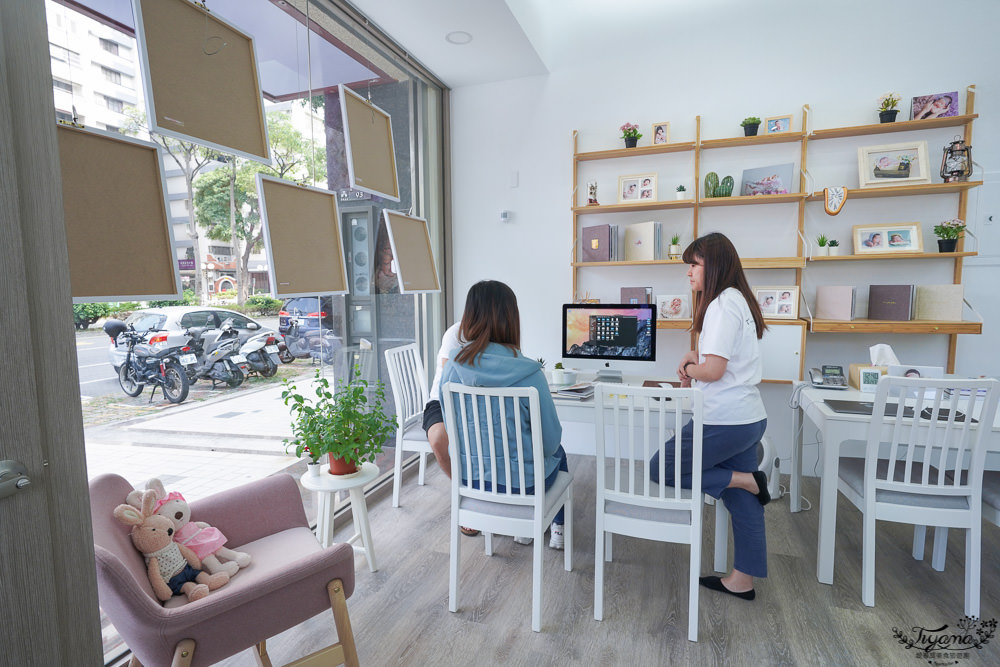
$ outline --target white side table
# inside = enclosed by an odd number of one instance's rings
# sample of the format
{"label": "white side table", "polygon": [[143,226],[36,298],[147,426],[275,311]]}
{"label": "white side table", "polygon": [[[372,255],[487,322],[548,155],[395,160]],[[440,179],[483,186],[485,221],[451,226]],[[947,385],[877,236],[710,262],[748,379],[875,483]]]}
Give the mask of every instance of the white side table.
{"label": "white side table", "polygon": [[363,546],[354,545],[354,549],[365,554],[371,571],[377,571],[365,496],[362,488],[378,476],[379,470],[375,463],[365,462],[357,473],[347,476],[331,475],[327,466],[323,466],[318,476],[306,472],[301,478],[302,485],[307,489],[316,492],[318,497],[317,530],[319,542],[326,548],[333,544],[335,495],[338,491],[349,490],[355,533],[346,543],[352,544],[360,538]]}

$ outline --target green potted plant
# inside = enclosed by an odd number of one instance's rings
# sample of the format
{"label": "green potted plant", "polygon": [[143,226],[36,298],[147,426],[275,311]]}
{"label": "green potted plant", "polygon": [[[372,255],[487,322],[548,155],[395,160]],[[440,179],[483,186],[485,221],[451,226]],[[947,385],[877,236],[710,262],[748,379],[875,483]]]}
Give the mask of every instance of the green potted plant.
{"label": "green potted plant", "polygon": [[680,235],[675,233],[671,237],[668,253],[670,259],[679,259],[682,253],[680,242]]}
{"label": "green potted plant", "polygon": [[741,122],[741,126],[744,128],[745,136],[756,136],[758,131],[759,126],[761,123],[761,118],[752,116],[746,118]]}
{"label": "green potted plant", "polygon": [[828,239],[824,234],[820,234],[816,239],[818,248],[815,254],[818,256],[825,256],[829,255]]}
{"label": "green potted plant", "polygon": [[840,245],[838,240],[834,239],[830,239],[827,244],[828,250],[830,256],[836,256],[840,254]]}
{"label": "green potted plant", "polygon": [[630,123],[625,123],[620,127],[626,148],[636,147],[638,141],[643,135],[639,132],[638,125]]}
{"label": "green potted plant", "polygon": [[686,191],[686,187],[683,185],[678,185],[676,188],[676,200],[683,200],[687,198]]}
{"label": "green potted plant", "polygon": [[562,362],[557,362],[554,366],[552,373],[552,384],[559,385],[565,383],[565,370]]}
{"label": "green potted plant", "polygon": [[893,123],[899,110],[897,108],[901,98],[900,94],[893,92],[889,92],[879,97],[877,110],[879,114],[880,123]]}
{"label": "green potted plant", "polygon": [[938,238],[939,252],[955,252],[958,240],[962,237],[967,225],[962,219],[956,218],[944,221],[934,226],[933,231]]}
{"label": "green potted plant", "polygon": [[328,454],[330,474],[350,474],[356,471],[359,463],[373,460],[382,450],[382,443],[396,432],[398,418],[385,412],[385,387],[381,381],[376,381],[373,397],[368,396],[368,382],[362,379],[360,366],[356,365],[350,382],[338,381],[334,391],[330,391],[330,383],[317,369],[313,386],[314,399],[299,393],[297,386],[285,380],[282,398],[292,417],[293,438],[284,440],[286,451],[293,447],[297,456],[307,454],[314,463],[324,454]]}

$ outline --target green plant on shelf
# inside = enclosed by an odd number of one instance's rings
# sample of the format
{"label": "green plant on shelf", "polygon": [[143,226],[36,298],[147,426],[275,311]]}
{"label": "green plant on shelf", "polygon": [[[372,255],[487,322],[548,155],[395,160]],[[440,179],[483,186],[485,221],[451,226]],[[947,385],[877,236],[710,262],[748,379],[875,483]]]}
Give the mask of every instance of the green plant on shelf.
{"label": "green plant on shelf", "polygon": [[673,245],[679,245],[680,243],[680,235],[678,234],[674,234],[671,236],[671,240],[670,244]]}
{"label": "green plant on shelf", "polygon": [[822,234],[817,237],[817,245],[820,247],[827,247],[828,243],[828,238]]}
{"label": "green plant on shelf", "polygon": [[966,224],[962,219],[956,218],[944,221],[934,226],[933,231],[936,236],[942,239],[949,240],[956,240],[962,237],[963,232],[966,228]]}
{"label": "green plant on shelf", "polygon": [[752,125],[760,125],[762,120],[758,117],[751,116],[746,118],[742,121],[740,125],[744,127]]}
{"label": "green plant on shelf", "polygon": [[676,191],[679,192],[684,192],[686,191],[686,187],[683,185],[679,185],[676,187]]}
{"label": "green plant on shelf", "polygon": [[829,248],[839,247],[839,241],[835,239],[830,239],[827,244]]}

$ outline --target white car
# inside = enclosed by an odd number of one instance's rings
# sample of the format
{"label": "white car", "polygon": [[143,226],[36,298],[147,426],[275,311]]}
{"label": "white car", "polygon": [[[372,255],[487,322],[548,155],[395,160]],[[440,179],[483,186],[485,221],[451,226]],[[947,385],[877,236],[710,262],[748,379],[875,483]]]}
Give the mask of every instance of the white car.
{"label": "white car", "polygon": [[[169,306],[156,308],[147,308],[133,312],[125,321],[125,325],[132,325],[138,331],[148,331],[153,330],[159,332],[149,336],[148,343],[153,351],[157,351],[165,348],[183,346],[189,338],[184,332],[190,327],[219,328],[226,319],[231,319],[233,329],[238,331],[241,343],[246,341],[249,337],[262,332],[270,332],[280,339],[280,334],[274,330],[263,326],[254,320],[238,312],[215,307],[203,306]],[[110,362],[117,372],[125,359],[126,347],[113,340],[109,343],[108,353]]]}

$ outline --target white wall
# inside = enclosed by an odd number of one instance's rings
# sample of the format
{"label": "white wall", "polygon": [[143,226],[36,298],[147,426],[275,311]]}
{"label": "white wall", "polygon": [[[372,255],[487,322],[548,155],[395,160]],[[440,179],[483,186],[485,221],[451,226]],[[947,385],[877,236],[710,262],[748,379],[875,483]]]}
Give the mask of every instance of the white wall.
{"label": "white wall", "polygon": [[[456,89],[452,96],[454,263],[453,301],[460,314],[468,286],[483,278],[507,281],[518,295],[522,321],[522,349],[530,356],[558,359],[560,304],[572,300],[572,131],[579,130],[579,151],[620,147],[618,127],[627,120],[641,125],[648,145],[651,123],[670,120],[672,141],[694,140],[696,115],[701,115],[703,139],[737,136],[741,118],[794,113],[797,128],[803,104],[810,104],[813,129],[876,123],[875,100],[890,89],[903,95],[905,105],[911,96],[959,89],[963,112],[965,85],[977,85],[973,153],[990,185],[972,191],[968,219],[980,242],[979,257],[965,261],[966,295],[985,319],[984,335],[960,337],[957,373],[1000,375],[1000,356],[993,354],[1000,318],[994,294],[1000,259],[1000,78],[996,66],[1000,52],[992,32],[1000,19],[1000,4],[983,0],[957,2],[965,11],[942,11],[940,4],[917,1],[904,6],[876,3],[822,12],[798,8],[763,19],[721,16],[712,24],[663,26],[662,39],[645,39],[631,51],[602,52],[600,44],[590,46],[603,60],[537,77]],[[922,221],[926,245],[935,243],[929,226],[956,213],[957,195],[849,201],[837,219],[824,215],[821,204],[808,204],[806,228],[848,240],[850,225],[884,221]],[[806,366],[866,360],[868,346],[883,340],[893,345],[903,362],[945,364],[947,336],[808,335]],[[930,133],[910,133],[810,143],[809,167],[822,177],[816,184],[857,186],[856,146],[926,138],[935,182],[942,147],[956,132],[944,130]],[[845,262],[807,269],[806,283],[856,284],[865,298],[872,282],[952,282],[950,261]],[[770,235],[758,236],[749,232],[795,225],[795,205],[729,208],[726,216],[712,217],[720,209],[702,210],[701,231],[720,230],[739,238],[737,246],[744,255],[770,255]],[[614,301],[621,285],[653,285],[655,293],[686,290],[683,267],[638,268],[586,269],[585,287],[604,301]],[[788,456],[788,385],[764,387],[772,434],[784,457]],[[748,153],[744,159],[710,156],[739,183],[741,168],[799,160],[796,143],[788,161],[782,153]],[[688,341],[684,332],[659,332],[656,375],[673,377],[676,358]],[[671,198],[674,185],[686,174],[689,191],[693,183],[692,165],[683,162],[660,168],[660,199]],[[793,270],[750,271],[752,284],[794,284]],[[654,218],[680,228],[691,214],[655,212],[615,218],[624,223]],[[602,203],[614,202],[614,175],[602,174],[599,195]],[[612,165],[612,171],[642,173],[641,160],[633,172],[630,164]],[[584,225],[603,223],[605,216],[587,216]],[[508,224],[499,222],[501,208],[512,212]],[[982,222],[991,213],[997,222],[987,227]]]}

